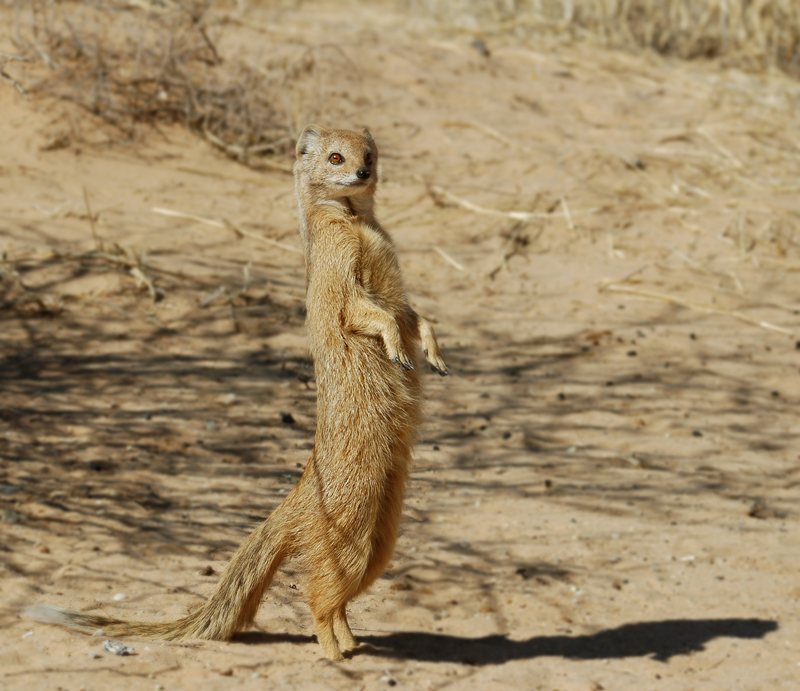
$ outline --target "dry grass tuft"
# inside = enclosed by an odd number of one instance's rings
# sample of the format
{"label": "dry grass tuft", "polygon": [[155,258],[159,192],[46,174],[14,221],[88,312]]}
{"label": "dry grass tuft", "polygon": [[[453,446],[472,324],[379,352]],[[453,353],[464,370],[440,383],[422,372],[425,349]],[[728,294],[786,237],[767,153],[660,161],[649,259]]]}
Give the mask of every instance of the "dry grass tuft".
{"label": "dry grass tuft", "polygon": [[264,163],[264,156],[288,152],[292,146],[291,128],[274,104],[268,77],[239,61],[226,61],[218,53],[205,22],[210,2],[151,2],[147,0],[117,2],[16,0],[15,42],[21,54],[47,67],[35,75],[40,80],[27,91],[70,101],[99,117],[125,139],[139,139],[143,124],[180,123],[199,134],[232,157],[254,167]]}
{"label": "dry grass tuft", "polygon": [[580,35],[588,33],[615,47],[650,48],[660,53],[688,59],[705,58],[722,58],[725,63],[754,71],[776,66],[795,77],[800,77],[800,4],[795,0],[455,0],[404,0],[405,5],[468,29],[485,29],[487,25],[521,34],[532,31],[560,31]]}

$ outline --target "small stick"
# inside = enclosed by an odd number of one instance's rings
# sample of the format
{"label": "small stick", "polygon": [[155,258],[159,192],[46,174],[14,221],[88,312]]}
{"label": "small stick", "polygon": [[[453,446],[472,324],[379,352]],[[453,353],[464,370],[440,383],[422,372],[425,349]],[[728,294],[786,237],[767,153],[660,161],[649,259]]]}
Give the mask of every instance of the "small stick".
{"label": "small stick", "polygon": [[146,286],[150,295],[154,302],[158,300],[159,292],[154,285],[153,281],[137,266],[135,266],[130,269],[130,273],[137,281]]}
{"label": "small stick", "polygon": [[[447,200],[460,207],[480,214],[505,217],[520,221],[528,222],[534,219],[551,219],[555,217],[553,213],[541,213],[514,211],[507,212],[491,209],[477,205],[456,196],[437,186],[433,185],[429,187],[429,192],[433,197],[436,202],[444,205],[441,200]],[[590,213],[595,210],[590,210],[582,213]]]}
{"label": "small stick", "polygon": [[[286,141],[286,138],[282,138],[267,145],[260,145],[252,147],[244,147],[227,144],[212,133],[205,127],[203,127],[202,133],[209,142],[223,151],[228,155],[248,165],[251,165],[245,160],[248,155],[266,151],[277,146],[281,142]],[[271,161],[267,159],[259,159],[259,165],[284,172],[293,173],[293,166],[276,161]]]}
{"label": "small stick", "polygon": [[467,128],[474,128],[486,134],[492,138],[505,144],[514,147],[519,150],[528,150],[528,148],[518,142],[512,140],[490,126],[475,122],[459,121],[452,121],[448,120],[441,123],[445,126]]}
{"label": "small stick", "polygon": [[619,285],[612,284],[605,289],[611,292],[625,293],[649,299],[671,303],[690,309],[713,314],[727,315],[749,324],[790,336],[795,335],[792,331],[765,321],[754,319],[736,311],[726,310],[683,300],[669,295],[647,291],[643,291]]}
{"label": "small stick", "polygon": [[219,65],[223,63],[218,53],[216,48],[208,36],[206,32],[205,27],[199,26],[199,31],[205,43],[212,53],[214,60],[214,64]]}
{"label": "small stick", "polygon": [[124,310],[111,300],[107,300],[102,304],[106,304],[110,307],[126,320],[130,320],[131,317]]}
{"label": "small stick", "polygon": [[458,262],[451,256],[438,246],[433,246],[434,251],[436,251],[445,261],[458,270],[463,272],[466,271],[466,268]]}
{"label": "small stick", "polygon": [[236,224],[226,219],[223,219],[226,227],[238,236],[251,238],[272,246],[278,247],[286,251],[301,255],[303,254],[302,250],[280,242],[243,229]]}
{"label": "small stick", "polygon": [[218,220],[206,218],[173,210],[157,207],[153,207],[151,211],[162,215],[196,221],[210,226],[229,229],[237,235],[254,239],[269,245],[277,247],[296,254],[303,254],[302,250],[281,242],[267,238],[252,232],[245,230],[236,224],[226,219]]}
{"label": "small stick", "polygon": [[644,271],[650,267],[650,263],[648,263],[631,272],[621,279],[615,282],[613,282],[606,280],[598,287],[598,292],[603,292],[608,289],[610,285],[626,283],[631,279]]}
{"label": "small stick", "polygon": [[701,127],[696,130],[703,137],[722,154],[732,162],[735,166],[740,169],[744,167],[742,163],[734,154],[715,139],[702,127]]}
{"label": "small stick", "polygon": [[562,210],[566,220],[567,225],[570,231],[574,231],[575,227],[567,204],[566,198],[563,194],[560,198]]}
{"label": "small stick", "polygon": [[215,300],[226,292],[225,286],[221,286],[215,290],[207,297],[198,305],[202,308],[205,308]]}
{"label": "small stick", "polygon": [[219,221],[168,209],[156,207],[152,207],[151,211],[162,215],[196,221],[208,225],[221,228],[225,228],[226,226],[223,222]]}
{"label": "small stick", "polygon": [[11,83],[18,91],[24,98],[28,99],[28,94],[19,82],[10,75],[0,66],[0,75]]}
{"label": "small stick", "polygon": [[103,246],[97,235],[95,225],[94,218],[90,204],[87,190],[85,185],[83,185],[83,194],[88,217],[95,246],[95,249],[99,251],[103,251]]}

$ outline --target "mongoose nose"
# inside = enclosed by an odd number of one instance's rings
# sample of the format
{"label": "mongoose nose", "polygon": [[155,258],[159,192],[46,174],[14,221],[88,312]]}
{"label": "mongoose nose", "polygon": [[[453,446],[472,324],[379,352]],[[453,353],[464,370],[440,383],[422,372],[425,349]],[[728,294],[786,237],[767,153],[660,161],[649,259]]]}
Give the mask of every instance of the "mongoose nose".
{"label": "mongoose nose", "polygon": [[369,168],[363,166],[356,171],[357,178],[364,180],[369,179],[371,174]]}

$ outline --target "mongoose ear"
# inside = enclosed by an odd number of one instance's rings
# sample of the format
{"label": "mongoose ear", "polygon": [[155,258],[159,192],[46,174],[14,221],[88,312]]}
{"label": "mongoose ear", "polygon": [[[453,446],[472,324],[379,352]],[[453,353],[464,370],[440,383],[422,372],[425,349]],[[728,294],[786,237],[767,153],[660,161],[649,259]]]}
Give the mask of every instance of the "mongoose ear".
{"label": "mongoose ear", "polygon": [[309,150],[313,150],[324,132],[321,128],[313,124],[309,124],[302,131],[298,139],[296,147],[296,156],[299,158],[305,155]]}
{"label": "mongoose ear", "polygon": [[362,133],[370,142],[374,142],[373,138],[371,134],[367,128],[366,127],[362,129]]}

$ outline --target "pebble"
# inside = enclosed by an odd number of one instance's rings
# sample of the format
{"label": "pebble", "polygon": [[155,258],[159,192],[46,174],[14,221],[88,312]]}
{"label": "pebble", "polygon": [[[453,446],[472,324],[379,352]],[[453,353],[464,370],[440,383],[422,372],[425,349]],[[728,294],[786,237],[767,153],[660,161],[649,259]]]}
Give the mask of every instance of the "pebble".
{"label": "pebble", "polygon": [[31,630],[29,630],[22,635],[21,638],[27,638],[33,635],[34,632]]}
{"label": "pebble", "polygon": [[132,647],[127,646],[115,641],[107,640],[103,642],[103,649],[107,652],[121,656],[126,656],[132,654],[134,651]]}
{"label": "pebble", "polygon": [[126,599],[127,595],[124,593],[118,593],[113,596],[113,600],[116,601],[121,601]]}

